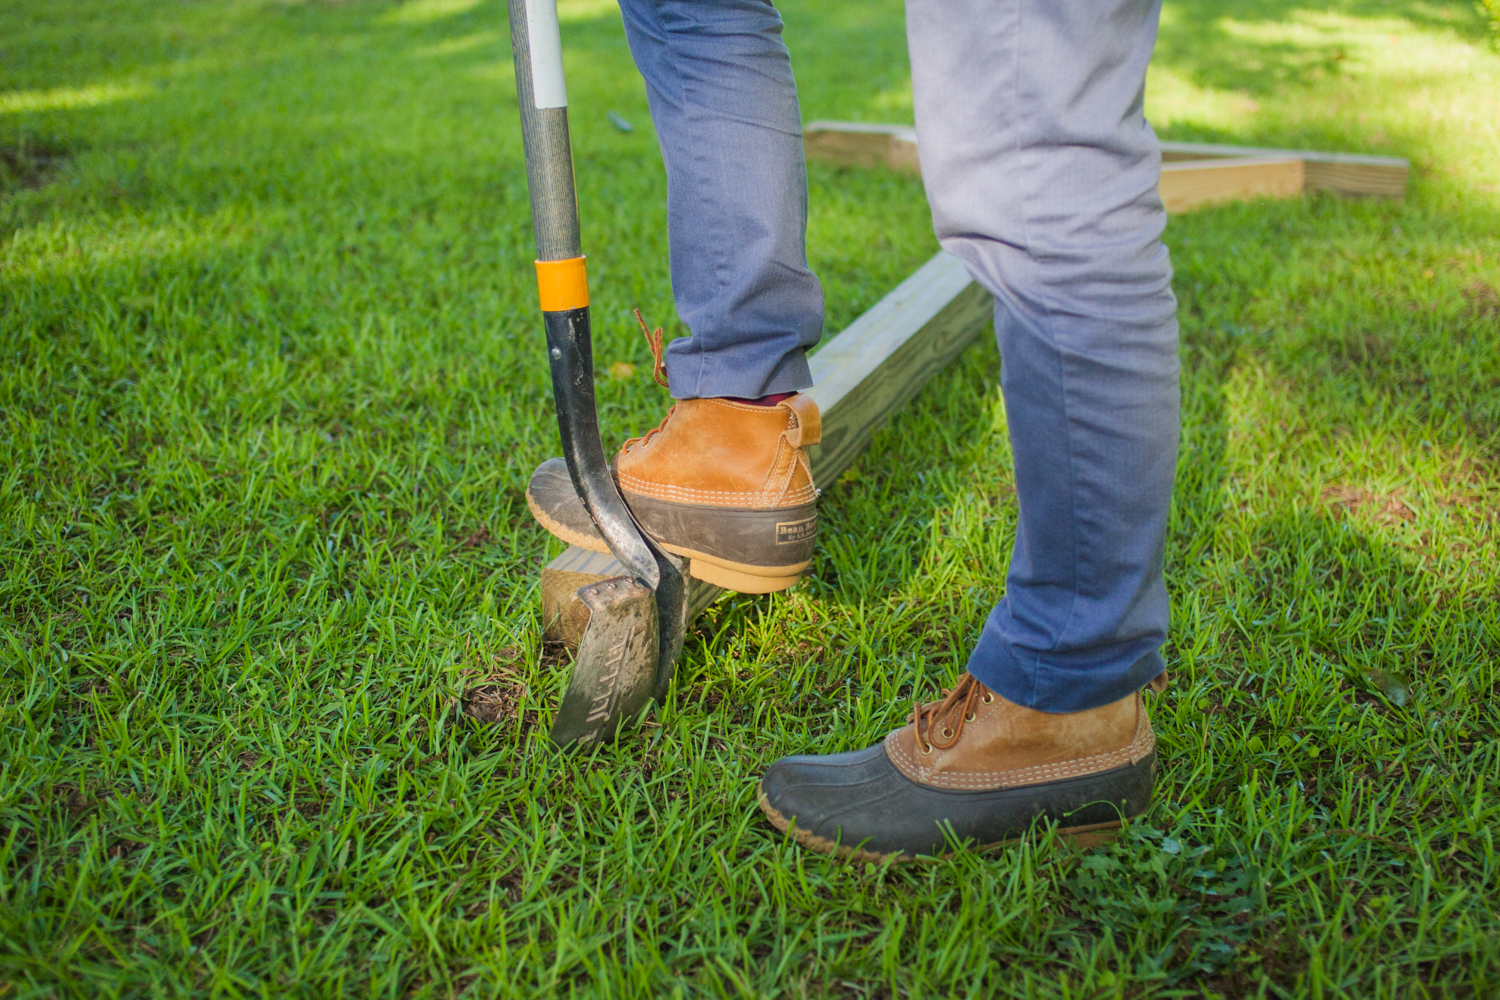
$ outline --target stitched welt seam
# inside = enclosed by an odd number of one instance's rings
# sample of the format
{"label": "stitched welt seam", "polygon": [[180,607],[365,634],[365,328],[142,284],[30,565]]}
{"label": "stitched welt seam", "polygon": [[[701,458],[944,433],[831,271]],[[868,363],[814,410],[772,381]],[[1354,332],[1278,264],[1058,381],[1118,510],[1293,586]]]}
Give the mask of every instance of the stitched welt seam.
{"label": "stitched welt seam", "polygon": [[1141,752],[1139,757],[1134,756],[1135,744],[1109,753],[1048,765],[998,772],[980,772],[961,776],[935,773],[917,763],[892,735],[887,740],[887,751],[901,766],[901,770],[914,780],[935,787],[950,787],[971,790],[993,790],[1044,783],[1048,779],[1058,780],[1100,773],[1112,767],[1134,763],[1149,752],[1149,747]]}
{"label": "stitched welt seam", "polygon": [[[1121,758],[1128,763],[1130,754],[1134,747],[1134,743],[1118,750],[1096,755],[1048,764],[995,772],[971,772],[964,777],[975,779],[1010,777],[1025,777],[1034,774],[1051,774],[1058,771],[1092,767]],[[928,770],[916,762],[898,742],[896,749],[914,768],[920,771]],[[961,780],[955,777],[950,780]]]}
{"label": "stitched welt seam", "polygon": [[731,499],[748,503],[762,502],[771,507],[809,502],[815,498],[816,492],[812,487],[806,487],[793,493],[781,495],[768,492],[741,492],[698,490],[680,487],[665,487],[622,475],[619,484],[630,492],[662,499],[693,498],[708,498]]}

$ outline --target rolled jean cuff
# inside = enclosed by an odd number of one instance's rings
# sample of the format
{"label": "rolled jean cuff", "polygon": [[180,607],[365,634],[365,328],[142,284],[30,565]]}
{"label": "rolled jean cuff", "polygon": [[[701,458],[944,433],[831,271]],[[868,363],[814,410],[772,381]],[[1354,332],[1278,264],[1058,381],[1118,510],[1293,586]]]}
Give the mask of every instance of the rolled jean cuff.
{"label": "rolled jean cuff", "polygon": [[765,369],[753,344],[747,344],[737,351],[733,349],[710,353],[668,354],[666,361],[670,395],[676,399],[727,397],[756,398],[770,394],[801,391],[812,386],[813,382],[805,349],[797,348],[779,358],[769,370]]}
{"label": "rolled jean cuff", "polygon": [[1143,688],[1165,670],[1164,661],[1157,647],[1140,652],[1137,643],[1127,644],[1120,655],[1104,657],[1089,656],[1083,663],[1049,662],[1045,655],[1030,650],[1017,650],[1003,640],[992,625],[987,624],[968,662],[967,671],[987,687],[1013,703],[1047,713],[1062,713],[1082,711],[1113,703]]}

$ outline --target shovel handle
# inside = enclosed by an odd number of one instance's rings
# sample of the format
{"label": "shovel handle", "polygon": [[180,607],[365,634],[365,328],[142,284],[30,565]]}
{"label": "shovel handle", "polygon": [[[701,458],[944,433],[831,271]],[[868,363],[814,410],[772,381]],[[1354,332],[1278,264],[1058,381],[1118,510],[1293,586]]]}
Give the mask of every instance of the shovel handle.
{"label": "shovel handle", "polygon": [[536,246],[539,296],[545,323],[555,406],[572,484],[611,551],[632,576],[654,591],[662,575],[656,559],[637,529],[611,475],[598,430],[586,271],[581,245],[556,0],[508,0],[511,35]]}
{"label": "shovel handle", "polygon": [[538,260],[547,262],[581,257],[579,224],[556,0],[508,0],[514,62]]}

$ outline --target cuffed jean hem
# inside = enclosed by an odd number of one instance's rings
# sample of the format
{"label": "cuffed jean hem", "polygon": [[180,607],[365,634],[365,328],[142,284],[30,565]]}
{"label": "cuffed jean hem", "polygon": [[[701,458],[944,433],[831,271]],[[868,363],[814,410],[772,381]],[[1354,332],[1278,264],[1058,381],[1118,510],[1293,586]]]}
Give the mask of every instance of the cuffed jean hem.
{"label": "cuffed jean hem", "polygon": [[731,356],[736,352],[690,353],[669,355],[666,362],[670,395],[676,399],[725,397],[756,398],[769,394],[800,391],[810,387],[813,383],[806,351],[800,347],[781,357],[768,374],[758,370],[756,365],[742,364]]}
{"label": "cuffed jean hem", "polygon": [[1082,711],[1113,703],[1143,688],[1166,669],[1159,648],[1119,652],[1104,661],[1082,659],[1072,663],[1050,661],[1046,654],[1028,650],[1016,650],[1002,639],[993,625],[987,623],[968,662],[967,671],[987,687],[1013,703],[1047,713],[1062,713]]}

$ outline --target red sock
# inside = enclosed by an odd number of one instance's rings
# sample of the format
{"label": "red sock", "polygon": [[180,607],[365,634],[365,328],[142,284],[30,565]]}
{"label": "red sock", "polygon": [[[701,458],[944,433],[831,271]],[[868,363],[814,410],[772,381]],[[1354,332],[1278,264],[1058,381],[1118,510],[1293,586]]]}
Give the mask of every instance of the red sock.
{"label": "red sock", "polygon": [[719,397],[731,402],[759,406],[774,406],[796,394],[795,392],[785,392],[766,395],[758,398],[726,397]]}

